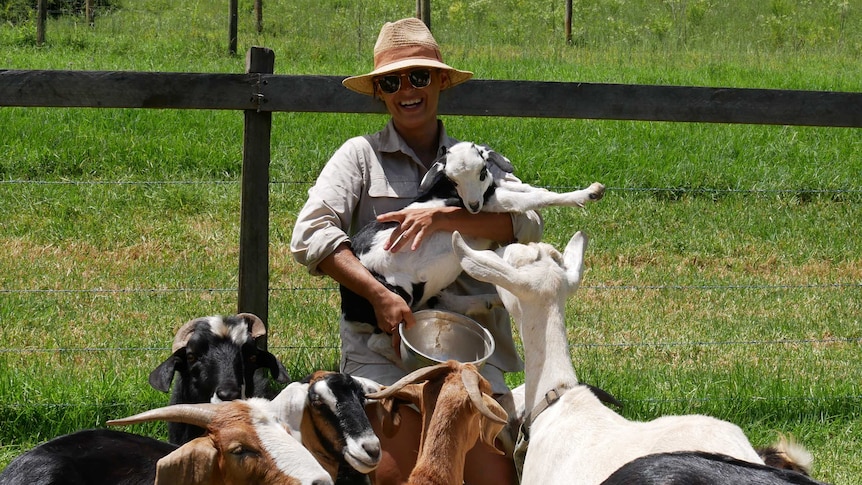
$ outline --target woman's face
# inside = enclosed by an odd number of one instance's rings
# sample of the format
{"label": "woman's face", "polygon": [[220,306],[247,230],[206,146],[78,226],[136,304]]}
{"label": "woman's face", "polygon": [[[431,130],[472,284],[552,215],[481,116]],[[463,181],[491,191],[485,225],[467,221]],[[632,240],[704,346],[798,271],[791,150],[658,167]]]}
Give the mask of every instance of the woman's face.
{"label": "woman's face", "polygon": [[[386,76],[398,76],[400,80],[400,87],[395,93],[388,93],[380,88],[381,80],[375,81],[375,88],[378,96],[383,100],[397,127],[401,130],[417,130],[427,128],[431,126],[436,129],[439,94],[444,84],[448,82],[448,77],[445,73],[435,69],[426,70],[429,72],[428,86],[416,88],[411,81],[410,73],[414,71],[414,79],[421,79],[421,69],[415,68],[390,74]],[[392,89],[393,84],[389,83],[389,89]]]}

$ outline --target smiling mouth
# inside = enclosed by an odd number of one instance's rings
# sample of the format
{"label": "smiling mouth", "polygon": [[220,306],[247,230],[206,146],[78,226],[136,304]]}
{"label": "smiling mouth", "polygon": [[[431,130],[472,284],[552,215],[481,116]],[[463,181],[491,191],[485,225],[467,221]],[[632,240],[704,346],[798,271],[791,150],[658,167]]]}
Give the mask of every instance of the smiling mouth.
{"label": "smiling mouth", "polygon": [[421,99],[412,99],[414,100],[409,100],[401,102],[400,104],[402,107],[409,108],[417,106],[422,103]]}

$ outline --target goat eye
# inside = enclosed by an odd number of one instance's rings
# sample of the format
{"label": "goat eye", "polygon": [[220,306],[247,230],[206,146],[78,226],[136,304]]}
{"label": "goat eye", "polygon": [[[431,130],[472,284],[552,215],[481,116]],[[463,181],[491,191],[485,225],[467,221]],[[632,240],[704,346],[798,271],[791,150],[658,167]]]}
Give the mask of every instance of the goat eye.
{"label": "goat eye", "polygon": [[256,363],[257,359],[257,355],[250,355],[248,358],[248,362],[252,363]]}
{"label": "goat eye", "polygon": [[195,354],[191,353],[187,353],[186,358],[188,364],[193,364],[197,361],[197,357]]}
{"label": "goat eye", "polygon": [[488,173],[487,168],[483,168],[479,176],[479,180],[482,181],[484,181],[487,177]]}

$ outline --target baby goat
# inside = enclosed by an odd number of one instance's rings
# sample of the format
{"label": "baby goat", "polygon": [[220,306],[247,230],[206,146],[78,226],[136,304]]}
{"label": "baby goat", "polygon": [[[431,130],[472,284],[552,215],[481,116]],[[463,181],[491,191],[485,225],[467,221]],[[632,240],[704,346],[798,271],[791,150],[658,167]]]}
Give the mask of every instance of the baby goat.
{"label": "baby goat", "polygon": [[629,421],[603,405],[588,388],[579,384],[573,368],[566,335],[565,312],[566,300],[580,285],[587,239],[580,231],[572,237],[562,255],[548,243],[514,244],[492,251],[476,251],[469,247],[457,231],[452,238],[453,247],[465,271],[477,279],[495,284],[504,305],[519,325],[524,345],[527,418],[522,428],[529,440],[529,448],[523,465],[522,484],[566,483],[592,485],[599,483],[625,464],[645,455],[681,451],[699,451],[727,455],[742,461],[764,465],[762,460],[739,427],[731,423],[702,415],[666,416],[647,422]]}
{"label": "baby goat", "polygon": [[[601,183],[593,183],[589,188],[561,194],[520,182],[512,174],[514,168],[509,160],[488,148],[468,142],[461,142],[451,147],[427,172],[420,184],[420,196],[405,208],[454,206],[462,207],[472,213],[485,212],[510,212],[521,213],[550,206],[572,206],[583,207],[585,203],[601,199],[605,189]],[[352,250],[368,270],[388,288],[403,297],[414,311],[423,307],[429,300],[455,281],[462,270],[451,250],[451,233],[439,232],[428,236],[416,250],[389,251],[383,248],[398,224],[394,222],[381,223],[372,221],[351,238]],[[375,314],[369,302],[342,286],[341,290],[342,308],[346,320],[376,326]],[[476,239],[469,241],[473,247],[490,248],[490,241]],[[464,314],[463,309],[447,308]]]}
{"label": "baby goat", "polygon": [[[168,392],[176,374],[170,404],[198,403],[228,401],[250,397],[268,397],[269,380],[261,373],[268,369],[274,379],[281,383],[288,382],[290,378],[282,363],[272,354],[265,350],[266,327],[259,317],[249,313],[242,313],[231,316],[210,316],[193,319],[182,326],[176,333],[172,347],[172,355],[150,373],[149,382],[152,387],[163,392]],[[202,429],[182,423],[171,422],[168,426],[170,443],[183,444],[202,434]]]}
{"label": "baby goat", "polygon": [[270,400],[255,398],[250,400],[215,404],[187,404],[170,406],[149,411],[130,417],[107,422],[113,426],[157,420],[178,421],[205,428],[206,434],[179,447],[175,445],[150,438],[113,430],[98,429],[82,431],[59,437],[38,446],[15,459],[0,475],[0,485],[168,485],[237,485],[254,484],[307,485],[332,485],[332,481],[326,472],[303,446],[291,436],[284,423],[279,420]]}

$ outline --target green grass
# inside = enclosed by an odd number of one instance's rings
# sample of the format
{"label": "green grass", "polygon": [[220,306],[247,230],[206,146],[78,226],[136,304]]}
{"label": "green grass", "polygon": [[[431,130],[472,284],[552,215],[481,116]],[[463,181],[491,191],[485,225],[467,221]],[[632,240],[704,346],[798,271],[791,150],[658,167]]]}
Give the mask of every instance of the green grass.
{"label": "green grass", "polygon": [[[606,198],[584,210],[546,209],[546,241],[561,247],[576,229],[590,234],[585,284],[569,305],[569,335],[578,377],[608,389],[625,403],[625,416],[645,420],[661,414],[703,412],[738,423],[758,445],[790,432],[815,454],[815,477],[837,484],[857,484],[862,473],[860,358],[862,318],[862,178],[862,131],[854,129],[606,121],[445,117],[451,135],[488,144],[512,159],[522,180],[560,190],[600,181],[609,187]],[[166,357],[174,329],[192,317],[236,311],[242,113],[206,111],[1,108],[0,207],[0,417],[0,468],[22,451],[52,437],[166,403],[168,398],[146,385],[147,373]],[[564,43],[562,1],[535,5],[505,0],[434,2],[431,22],[448,61],[483,78],[862,91],[862,1],[576,1],[572,45]],[[410,15],[415,2],[303,1],[264,5],[264,33],[254,34],[250,1],[240,1],[240,56],[227,55],[226,8],[219,3],[142,0],[97,17],[92,29],[80,17],[49,20],[46,45],[37,48],[32,24],[0,28],[0,66],[11,69],[76,69],[243,72],[242,52],[253,44],[275,49],[277,74],[348,74],[370,69],[370,51],[382,21]],[[381,128],[384,115],[274,114],[272,138],[270,344],[294,377],[338,363],[337,293],[329,280],[312,277],[291,259],[288,248],[294,218],[321,166],[345,138]],[[165,438],[164,425],[155,424],[132,429]]]}

